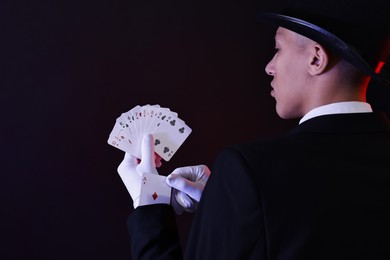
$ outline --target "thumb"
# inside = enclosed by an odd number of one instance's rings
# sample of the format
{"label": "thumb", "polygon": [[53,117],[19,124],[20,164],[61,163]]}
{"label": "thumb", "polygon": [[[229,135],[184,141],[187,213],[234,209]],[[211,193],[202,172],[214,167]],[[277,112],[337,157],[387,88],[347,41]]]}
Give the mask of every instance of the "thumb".
{"label": "thumb", "polygon": [[176,190],[184,191],[191,187],[191,183],[193,183],[185,178],[184,178],[177,174],[171,174],[167,176],[166,180],[167,184],[173,188],[178,189]]}
{"label": "thumb", "polygon": [[137,170],[141,175],[144,173],[153,173],[158,174],[157,170],[156,169],[155,160],[154,155],[155,157],[154,150],[154,139],[152,135],[148,134],[143,137],[141,145],[141,161],[139,165],[137,166]]}
{"label": "thumb", "polygon": [[185,178],[184,178],[177,174],[172,173],[168,177],[167,175],[166,181],[168,185],[188,195],[197,201],[199,201],[202,194],[202,190],[199,189],[194,182]]}

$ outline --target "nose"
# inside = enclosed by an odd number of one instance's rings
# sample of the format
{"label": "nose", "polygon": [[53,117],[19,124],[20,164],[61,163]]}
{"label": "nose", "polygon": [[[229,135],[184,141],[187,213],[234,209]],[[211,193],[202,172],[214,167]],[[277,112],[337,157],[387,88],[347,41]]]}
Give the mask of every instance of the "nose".
{"label": "nose", "polygon": [[266,65],[265,70],[266,73],[271,76],[275,76],[274,75],[273,60],[273,58],[270,62],[269,60],[269,63]]}

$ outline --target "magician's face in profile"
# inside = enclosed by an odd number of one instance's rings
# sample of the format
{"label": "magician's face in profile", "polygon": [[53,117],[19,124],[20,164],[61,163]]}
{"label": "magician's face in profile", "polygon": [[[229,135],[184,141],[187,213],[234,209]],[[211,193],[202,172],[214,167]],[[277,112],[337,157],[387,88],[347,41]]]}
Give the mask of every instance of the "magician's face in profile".
{"label": "magician's face in profile", "polygon": [[311,40],[294,32],[281,27],[279,27],[276,32],[275,37],[275,53],[270,62],[266,65],[265,70],[267,74],[273,77],[271,84],[271,96],[275,98],[276,102],[276,109],[277,113],[281,118],[286,119],[302,117],[305,113],[305,109],[308,98],[309,92],[307,91],[310,83],[310,75],[308,72],[311,56],[311,50],[310,46]]}

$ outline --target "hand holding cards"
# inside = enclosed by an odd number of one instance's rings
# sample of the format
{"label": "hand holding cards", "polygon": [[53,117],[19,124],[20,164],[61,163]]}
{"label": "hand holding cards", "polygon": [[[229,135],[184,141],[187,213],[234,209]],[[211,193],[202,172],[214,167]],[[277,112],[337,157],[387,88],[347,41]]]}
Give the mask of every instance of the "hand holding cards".
{"label": "hand holding cards", "polygon": [[166,161],[169,161],[173,156],[192,131],[185,123],[184,121],[178,118],[178,114],[158,105],[146,105],[142,106],[137,106],[126,112],[117,118],[116,122],[108,140],[109,144],[138,158],[141,158],[141,149],[140,144],[143,136],[147,134],[152,134],[155,140],[154,145],[155,152]]}
{"label": "hand holding cards", "polygon": [[134,208],[144,205],[157,204],[170,204],[171,194],[171,188],[166,182],[166,177],[158,175],[156,168],[156,163],[155,152],[159,155],[166,161],[169,161],[191,132],[191,129],[182,120],[177,117],[177,113],[173,112],[166,108],[162,108],[157,105],[152,106],[147,105],[145,106],[138,106],[123,114],[118,118],[110,135],[108,141],[109,144],[121,150],[126,152],[125,157],[118,168],[118,172],[122,180],[130,194],[134,203]]}

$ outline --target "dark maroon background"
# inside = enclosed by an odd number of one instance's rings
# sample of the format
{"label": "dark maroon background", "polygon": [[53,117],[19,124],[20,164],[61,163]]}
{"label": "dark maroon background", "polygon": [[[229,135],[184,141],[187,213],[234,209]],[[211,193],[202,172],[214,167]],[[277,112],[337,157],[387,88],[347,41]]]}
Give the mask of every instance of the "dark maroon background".
{"label": "dark maroon background", "polygon": [[[172,160],[160,169],[161,174],[167,174],[176,167],[204,163],[211,167],[216,154],[226,145],[283,133],[296,124],[295,120],[284,121],[277,116],[274,109],[274,101],[270,96],[269,79],[263,69],[273,53],[273,30],[255,22],[256,12],[265,9],[277,9],[282,1],[208,1],[190,1],[150,0],[146,1],[118,0],[72,1],[5,1],[1,7],[2,27],[5,33],[2,38],[0,87],[1,115],[1,208],[1,259],[131,259],[125,220],[132,209],[131,199],[115,170],[122,159],[124,153],[107,145],[107,139],[117,116],[136,105],[159,104],[175,111],[194,131]],[[192,215],[187,214],[177,217],[184,245]],[[377,107],[385,109],[389,106],[383,93]]]}

